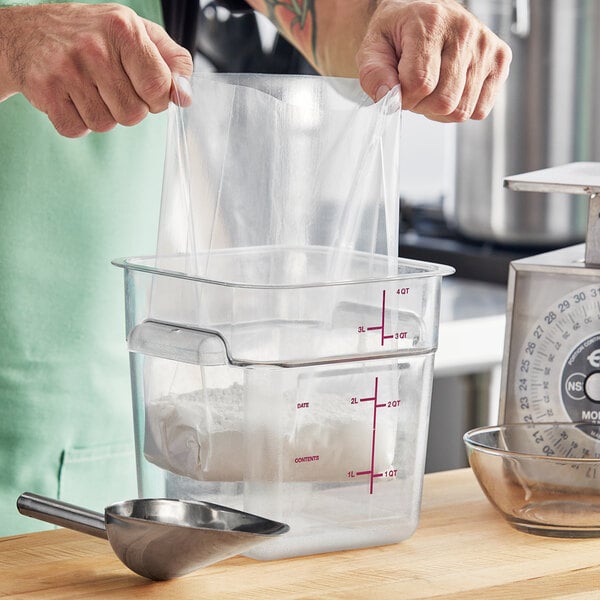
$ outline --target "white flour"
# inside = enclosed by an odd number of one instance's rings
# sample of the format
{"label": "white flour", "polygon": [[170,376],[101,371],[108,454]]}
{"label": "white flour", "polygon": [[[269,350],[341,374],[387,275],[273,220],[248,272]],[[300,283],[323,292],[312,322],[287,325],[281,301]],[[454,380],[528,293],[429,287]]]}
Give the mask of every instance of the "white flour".
{"label": "white flour", "polygon": [[370,470],[372,459],[375,472],[382,473],[392,469],[396,443],[396,412],[378,415],[375,449],[372,454],[372,437],[373,414],[372,405],[352,409],[345,395],[321,394],[318,400],[300,408],[294,400],[280,396],[270,415],[264,415],[261,426],[251,430],[245,412],[243,386],[235,383],[227,388],[210,388],[182,394],[167,395],[146,404],[146,421],[145,456],[149,461],[166,470],[198,480],[229,481],[281,479],[287,481],[343,481],[354,475]]}

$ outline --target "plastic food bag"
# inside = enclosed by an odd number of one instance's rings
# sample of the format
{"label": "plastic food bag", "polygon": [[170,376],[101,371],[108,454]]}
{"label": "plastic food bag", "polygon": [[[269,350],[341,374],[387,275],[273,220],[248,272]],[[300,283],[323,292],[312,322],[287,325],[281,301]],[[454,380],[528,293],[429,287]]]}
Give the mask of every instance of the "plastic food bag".
{"label": "plastic food bag", "polygon": [[[191,79],[193,102],[187,109],[171,106],[157,254],[159,258],[185,254],[185,272],[189,275],[221,279],[224,273],[212,269],[210,257],[217,250],[252,247],[297,247],[316,246],[397,256],[399,209],[399,148],[401,116],[399,87],[375,105],[360,88],[357,80],[302,76],[199,74]],[[330,279],[350,277],[339,260],[332,260]],[[289,273],[293,283],[306,282],[307,272]],[[247,277],[269,279],[264,269]]]}

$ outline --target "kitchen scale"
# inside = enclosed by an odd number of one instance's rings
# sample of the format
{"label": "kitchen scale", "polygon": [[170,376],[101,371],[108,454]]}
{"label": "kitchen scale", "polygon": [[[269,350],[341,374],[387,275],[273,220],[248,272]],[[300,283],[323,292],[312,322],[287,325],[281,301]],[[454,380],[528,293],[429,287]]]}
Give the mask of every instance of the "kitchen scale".
{"label": "kitchen scale", "polygon": [[[548,252],[511,262],[509,272],[507,318],[499,423],[523,422],[538,423],[562,421],[600,421],[600,163],[577,162],[505,178],[505,186],[516,191],[557,192],[589,195],[589,209],[586,243]],[[582,432],[574,439],[556,434],[551,427],[531,427],[531,442],[548,455],[577,456],[595,456],[589,435]],[[565,218],[571,208],[565,205]]]}

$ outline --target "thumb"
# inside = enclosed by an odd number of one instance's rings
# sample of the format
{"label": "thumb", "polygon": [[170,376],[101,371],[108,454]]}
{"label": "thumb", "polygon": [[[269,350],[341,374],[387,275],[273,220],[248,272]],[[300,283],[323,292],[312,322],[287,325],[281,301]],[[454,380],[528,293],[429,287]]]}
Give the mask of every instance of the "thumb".
{"label": "thumb", "polygon": [[176,43],[166,32],[162,27],[153,22],[148,20],[144,20],[144,24],[149,37],[155,45],[158,51],[174,76],[170,94],[171,100],[176,104],[183,106],[188,106],[192,103],[191,89],[186,79],[192,75],[193,69],[193,62],[190,53],[184,48]]}
{"label": "thumb", "polygon": [[398,69],[399,59],[396,49],[383,35],[365,37],[356,56],[359,78],[362,88],[374,101],[378,101],[390,90],[399,83]]}
{"label": "thumb", "polygon": [[173,74],[185,77],[191,76],[193,69],[193,64],[191,55],[186,49],[176,43],[166,32],[162,27],[155,23],[148,20],[144,20],[144,24],[149,37],[155,45],[163,59]]}

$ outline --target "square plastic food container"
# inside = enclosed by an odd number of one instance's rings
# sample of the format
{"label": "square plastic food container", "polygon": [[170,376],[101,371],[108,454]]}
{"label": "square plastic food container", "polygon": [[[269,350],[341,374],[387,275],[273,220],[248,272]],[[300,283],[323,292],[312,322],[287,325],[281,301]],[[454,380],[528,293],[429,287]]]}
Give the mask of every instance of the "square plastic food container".
{"label": "square plastic food container", "polygon": [[[130,353],[140,496],[207,500],[289,523],[290,533],[258,546],[249,556],[270,559],[394,543],[410,537],[418,523],[428,427],[434,354],[438,335],[441,278],[453,271],[449,267],[358,252],[312,247],[253,247],[214,251],[210,256],[212,279],[185,275],[189,256],[160,257],[136,258],[114,261],[124,270],[128,345]],[[353,277],[348,280],[326,281],[333,261],[341,260]]]}

